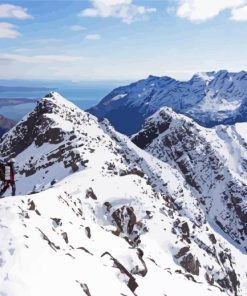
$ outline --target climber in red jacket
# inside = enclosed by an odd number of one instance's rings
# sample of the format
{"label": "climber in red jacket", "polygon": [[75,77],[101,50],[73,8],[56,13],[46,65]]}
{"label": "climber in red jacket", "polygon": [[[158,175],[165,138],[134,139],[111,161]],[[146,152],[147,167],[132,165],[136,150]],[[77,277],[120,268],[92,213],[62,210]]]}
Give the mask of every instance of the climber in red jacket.
{"label": "climber in red jacket", "polygon": [[4,166],[4,173],[3,186],[0,191],[0,197],[2,197],[2,196],[9,187],[10,185],[12,188],[12,196],[14,196],[16,191],[16,189],[14,177],[14,165],[15,161],[14,159],[10,159]]}

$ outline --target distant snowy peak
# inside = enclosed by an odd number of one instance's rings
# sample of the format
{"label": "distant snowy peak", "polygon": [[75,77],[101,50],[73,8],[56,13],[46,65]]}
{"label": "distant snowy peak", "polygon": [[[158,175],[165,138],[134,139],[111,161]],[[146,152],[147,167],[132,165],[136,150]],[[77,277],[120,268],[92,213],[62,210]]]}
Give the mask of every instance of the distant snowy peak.
{"label": "distant snowy peak", "polygon": [[[145,119],[164,106],[170,107],[175,111],[187,115],[203,126],[210,127],[220,124],[240,122],[247,121],[247,117],[243,105],[246,105],[247,89],[247,72],[243,71],[236,73],[229,72],[225,70],[217,71],[196,73],[189,81],[178,81],[169,77],[162,77],[150,76],[146,79],[144,79],[126,86],[120,87],[114,90],[109,94],[96,106],[88,110],[93,114],[100,118],[107,117],[116,129],[124,133],[130,135],[138,131]],[[129,122],[125,122],[128,116]]]}

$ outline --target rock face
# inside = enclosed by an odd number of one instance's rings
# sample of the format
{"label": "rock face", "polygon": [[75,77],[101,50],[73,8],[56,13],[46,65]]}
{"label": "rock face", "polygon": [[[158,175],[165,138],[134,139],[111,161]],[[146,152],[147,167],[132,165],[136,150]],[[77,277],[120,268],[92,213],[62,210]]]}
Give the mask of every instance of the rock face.
{"label": "rock face", "polygon": [[[183,176],[185,184],[190,187],[200,207],[204,209],[205,213],[208,215],[207,219],[214,222],[220,229],[234,239],[237,244],[247,250],[246,232],[247,204],[246,198],[247,190],[247,184],[246,180],[247,174],[247,143],[238,131],[235,126],[219,126],[214,129],[206,129],[196,124],[190,119],[175,113],[170,108],[163,108],[147,120],[139,133],[133,136],[132,140],[136,145],[152,154],[154,156],[168,163],[181,172]],[[181,208],[185,209],[185,203],[181,200]]]}
{"label": "rock face", "polygon": [[1,139],[2,135],[12,128],[16,123],[15,121],[7,118],[0,114],[0,137]]}
{"label": "rock face", "polygon": [[201,125],[207,127],[211,127],[220,124],[233,124],[236,122],[243,122],[247,121],[246,113],[247,77],[247,72],[232,73],[222,70],[223,71],[200,73],[196,74],[188,81],[178,81],[169,77],[160,77],[150,76],[146,79],[115,89],[109,94],[97,105],[88,111],[99,118],[107,117],[116,129],[125,134],[130,135],[137,132],[146,118],[165,106],[170,107],[176,112],[184,114],[192,118]]}
{"label": "rock face", "polygon": [[194,275],[199,275],[199,271],[200,265],[199,261],[190,253],[188,255],[184,256],[180,263],[183,268],[189,273],[190,273]]}
{"label": "rock face", "polygon": [[[51,93],[37,104],[36,108],[2,138],[0,149],[5,151],[4,158],[15,157],[17,173],[17,192],[22,195],[11,198],[0,199],[0,267],[0,294],[15,296],[37,296],[54,294],[79,296],[83,294],[95,296],[108,295],[128,295],[149,296],[154,289],[156,296],[172,296],[181,294],[181,290],[190,291],[191,295],[216,296],[222,295],[237,296],[246,296],[246,269],[245,238],[239,246],[236,242],[240,218],[245,213],[237,192],[239,185],[232,180],[234,207],[231,211],[236,218],[233,225],[224,221],[212,197],[205,196],[207,208],[200,200],[202,196],[198,193],[201,183],[196,179],[195,188],[185,181],[185,169],[177,166],[175,160],[171,163],[162,161],[139,148],[127,137],[116,132],[107,120],[100,122],[93,116],[82,111],[56,93]],[[225,226],[225,234],[221,235],[212,214],[213,208],[217,214],[218,222]],[[166,124],[170,130],[173,120],[171,117],[161,128],[163,133],[167,131]],[[146,149],[152,144],[145,142]]]}

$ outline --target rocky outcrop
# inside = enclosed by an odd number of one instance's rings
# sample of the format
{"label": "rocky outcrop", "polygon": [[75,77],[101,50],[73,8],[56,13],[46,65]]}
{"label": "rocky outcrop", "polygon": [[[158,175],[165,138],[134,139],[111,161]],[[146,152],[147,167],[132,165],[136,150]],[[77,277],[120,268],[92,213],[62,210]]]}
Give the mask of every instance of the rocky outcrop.
{"label": "rocky outcrop", "polygon": [[147,231],[147,229],[143,223],[143,222],[137,220],[134,209],[133,207],[123,206],[119,208],[115,209],[112,206],[109,202],[105,202],[104,205],[105,205],[108,217],[109,217],[114,225],[116,225],[116,230],[112,233],[118,236],[121,234],[131,245],[136,246],[140,243],[140,236]]}
{"label": "rocky outcrop", "polygon": [[180,261],[180,265],[188,272],[194,275],[199,275],[200,264],[197,258],[196,258],[190,253],[186,254],[188,255],[183,256],[182,260]]}
{"label": "rocky outcrop", "polygon": [[[154,156],[168,163],[180,171],[184,178],[185,184],[189,187],[197,201],[199,206],[205,211],[206,216],[198,216],[198,222],[204,219],[210,219],[236,242],[247,251],[246,228],[247,214],[246,209],[247,203],[244,197],[247,195],[247,183],[243,180],[243,176],[247,176],[247,170],[245,164],[247,157],[246,143],[233,127],[217,127],[217,129],[206,129],[201,127],[185,116],[179,115],[174,112],[169,108],[163,108],[148,119],[140,132],[132,137],[132,141],[141,148],[146,150]],[[160,130],[163,123],[166,128]],[[236,156],[232,155],[232,151],[236,151]],[[181,208],[187,207],[183,202]],[[235,166],[233,162],[237,162]]]}

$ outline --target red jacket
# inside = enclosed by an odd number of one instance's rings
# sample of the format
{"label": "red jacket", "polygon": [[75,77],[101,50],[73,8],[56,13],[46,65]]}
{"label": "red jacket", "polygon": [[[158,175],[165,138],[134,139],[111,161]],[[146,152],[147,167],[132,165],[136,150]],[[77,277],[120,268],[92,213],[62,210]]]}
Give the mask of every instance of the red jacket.
{"label": "red jacket", "polygon": [[6,165],[5,166],[5,179],[6,181],[10,181],[14,182],[14,170],[13,165],[9,164],[8,164]]}

